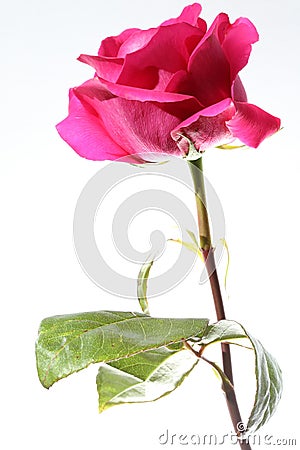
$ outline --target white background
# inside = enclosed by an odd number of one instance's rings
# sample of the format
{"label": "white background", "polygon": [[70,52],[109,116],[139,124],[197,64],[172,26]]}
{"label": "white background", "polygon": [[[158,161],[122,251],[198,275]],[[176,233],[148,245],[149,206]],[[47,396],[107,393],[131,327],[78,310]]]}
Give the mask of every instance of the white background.
{"label": "white background", "polygon": [[[27,0],[6,2],[1,7],[1,223],[0,247],[1,257],[1,408],[2,412],[0,442],[6,450],[28,448],[32,450],[56,448],[85,449],[121,448],[154,450],[160,448],[158,437],[168,429],[173,433],[230,433],[231,426],[218,381],[202,363],[177,392],[153,404],[116,407],[98,416],[95,382],[96,366],[57,383],[49,392],[40,386],[35,369],[34,344],[40,320],[49,315],[103,309],[138,309],[134,301],[126,301],[103,292],[84,274],[76,258],[72,240],[72,219],[77,199],[84,185],[105,163],[90,162],[80,158],[59,138],[54,127],[67,114],[67,90],[92,76],[93,70],[75,60],[80,53],[95,54],[102,39],[130,27],[148,28],[177,15],[188,2],[180,0],[122,1]],[[260,435],[271,434],[278,438],[297,438],[299,391],[298,359],[299,267],[299,111],[299,2],[271,0],[203,0],[203,16],[209,23],[220,11],[229,12],[232,21],[241,15],[251,18],[260,32],[260,42],[254,46],[251,61],[241,75],[251,102],[282,118],[284,129],[256,150],[224,152],[212,150],[205,155],[206,174],[218,193],[225,211],[231,262],[228,284],[230,297],[226,302],[228,317],[240,321],[276,356],[282,368],[285,382],[283,399],[276,414]],[[208,287],[197,286],[197,276],[192,276],[170,293],[151,302],[153,314],[165,316],[213,316]],[[251,366],[238,351],[235,363],[237,385],[245,418],[251,405]],[[168,448],[182,448],[178,443]]]}

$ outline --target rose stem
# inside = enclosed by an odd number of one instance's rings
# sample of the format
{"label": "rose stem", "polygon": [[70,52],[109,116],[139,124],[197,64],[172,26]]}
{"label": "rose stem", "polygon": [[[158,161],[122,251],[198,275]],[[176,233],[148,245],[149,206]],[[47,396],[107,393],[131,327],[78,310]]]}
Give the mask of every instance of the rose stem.
{"label": "rose stem", "polygon": [[[189,161],[189,165],[193,180],[194,185],[197,209],[200,245],[209,279],[217,318],[218,321],[227,319],[226,318],[214,256],[214,251],[211,240],[210,228],[206,204],[206,197],[204,179],[203,174],[202,157],[194,161]],[[225,394],[228,408],[235,432],[239,435],[241,434],[242,421],[234,389],[225,389]],[[233,381],[232,366],[230,348],[229,344],[221,343],[222,350],[223,370],[227,377],[233,385]],[[240,446],[242,450],[251,450],[249,443],[245,440],[240,439]]]}

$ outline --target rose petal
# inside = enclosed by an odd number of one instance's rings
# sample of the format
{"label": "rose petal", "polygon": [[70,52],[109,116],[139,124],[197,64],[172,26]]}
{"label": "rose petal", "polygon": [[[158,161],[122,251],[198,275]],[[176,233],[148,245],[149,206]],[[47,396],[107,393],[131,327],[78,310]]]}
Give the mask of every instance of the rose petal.
{"label": "rose petal", "polygon": [[233,100],[240,102],[247,102],[247,95],[245,89],[239,76],[237,76],[232,86],[232,96]]}
{"label": "rose petal", "polygon": [[109,91],[115,95],[129,100],[137,100],[142,102],[146,102],[150,101],[168,104],[183,102],[185,103],[188,102],[190,108],[198,110],[201,105],[193,96],[176,93],[159,91],[143,89],[134,87],[128,86],[112,83],[108,81],[101,78],[98,78],[95,83],[99,82],[103,85],[106,86]]}
{"label": "rose petal", "polygon": [[130,35],[122,44],[119,49],[118,53],[118,57],[123,57],[124,59],[126,55],[137,51],[145,47],[156,33],[157,33],[157,29],[155,28],[150,28],[152,29],[144,30],[138,30]]}
{"label": "rose petal", "polygon": [[209,148],[225,142],[231,138],[231,133],[225,123],[235,114],[235,108],[232,100],[228,98],[197,113],[187,119],[171,132],[172,137],[176,142],[181,151],[186,154],[188,154],[190,142],[192,143],[197,151],[202,152]]}
{"label": "rose petal", "polygon": [[123,58],[111,58],[100,56],[92,56],[83,54],[79,56],[78,60],[89,65],[95,69],[97,75],[103,78],[112,82],[116,82],[120,74],[124,60]]}
{"label": "rose petal", "polygon": [[224,51],[230,64],[231,70],[231,79],[234,80],[241,69],[247,64],[252,48],[251,44],[253,44],[259,40],[259,36],[255,27],[247,18],[240,18],[234,22],[234,24],[228,26],[222,45]]}
{"label": "rose petal", "polygon": [[149,102],[132,101],[122,98],[113,96],[96,78],[85,83],[81,86],[75,89],[75,93],[82,103],[96,112],[100,124],[113,142],[121,143],[123,149],[130,154],[163,153],[176,155],[180,155],[180,151],[172,139],[169,133],[182,121],[175,115],[162,109],[160,104]]}
{"label": "rose petal", "polygon": [[56,127],[61,137],[81,156],[91,160],[114,160],[124,156],[128,156],[128,152],[111,139],[101,121],[96,111],[89,105],[84,103],[74,94],[74,90],[70,90],[69,109],[69,113],[68,117],[57,125]]}
{"label": "rose petal", "polygon": [[178,86],[179,91],[186,95],[188,90],[191,95],[194,95],[205,107],[219,102],[231,96],[230,66],[225,56],[221,46],[216,36],[213,34],[208,38],[204,40],[197,48],[194,52],[191,58],[188,69],[189,74],[188,79],[184,84],[188,87],[182,90],[182,86]]}
{"label": "rose petal", "polygon": [[[189,24],[193,26],[197,26],[198,24],[198,19],[202,9],[201,5],[197,3],[193,4],[185,7],[179,17],[170,19],[162,23],[162,26],[166,26],[171,25],[176,23],[180,23],[184,22]],[[202,26],[202,22],[206,23],[203,20],[201,23]]]}
{"label": "rose petal", "polygon": [[227,122],[227,125],[234,137],[236,137],[250,147],[257,148],[264,139],[278,131],[280,127],[280,119],[273,116],[256,106],[252,104],[239,102],[235,102],[237,111],[233,118]]}
{"label": "rose petal", "polygon": [[[207,31],[207,32],[204,37],[202,42],[199,43],[199,46],[207,39],[213,35],[215,35],[220,43],[222,43],[224,39],[226,31],[230,23],[228,15],[224,13],[219,13],[216,17]],[[195,51],[197,50],[196,48]]]}
{"label": "rose petal", "polygon": [[[159,79],[159,70],[163,70],[166,73],[170,73],[169,78],[176,72],[183,69],[186,69],[190,55],[203,36],[203,32],[199,29],[192,26],[186,23],[176,23],[172,25],[160,27],[156,30],[147,44],[137,50],[126,55],[122,71],[118,79],[118,83],[148,89],[155,89],[159,85],[160,90],[164,88]],[[130,39],[134,40],[137,35],[133,34]],[[124,56],[120,51],[118,56]],[[166,78],[165,86],[169,82]]]}
{"label": "rose petal", "polygon": [[128,40],[131,35],[140,30],[136,28],[131,28],[133,29],[128,29],[122,32],[120,35],[116,36],[109,37],[103,40],[101,43],[98,53],[99,56],[113,57],[117,57],[118,55],[119,50],[122,44],[127,40]]}

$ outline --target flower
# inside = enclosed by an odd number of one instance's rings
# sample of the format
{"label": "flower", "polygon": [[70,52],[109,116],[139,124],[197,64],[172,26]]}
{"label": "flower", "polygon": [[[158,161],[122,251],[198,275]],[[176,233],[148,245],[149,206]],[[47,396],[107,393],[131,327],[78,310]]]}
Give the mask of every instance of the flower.
{"label": "flower", "polygon": [[254,25],[247,18],[239,18],[232,25],[224,12],[218,15],[208,30],[205,21],[199,17],[202,8],[197,2],[186,7],[178,18],[167,20],[158,27],[146,30],[128,29],[116,36],[103,39],[97,56],[81,55],[78,60],[94,67],[95,77],[70,90],[69,116],[57,125],[58,133],[79,155],[92,160],[114,160],[125,156],[130,161],[140,160],[139,154],[169,154],[186,157],[196,157],[207,148],[238,139],[248,146],[256,148],[265,138],[280,129],[280,120],[247,101],[247,97],[239,73],[248,62],[252,47],[259,37]]}

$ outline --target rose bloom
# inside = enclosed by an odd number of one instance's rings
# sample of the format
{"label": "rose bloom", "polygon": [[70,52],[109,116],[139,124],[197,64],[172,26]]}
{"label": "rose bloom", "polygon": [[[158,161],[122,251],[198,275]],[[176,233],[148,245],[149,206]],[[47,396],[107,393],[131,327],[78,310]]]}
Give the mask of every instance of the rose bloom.
{"label": "rose bloom", "polygon": [[81,55],[78,60],[94,67],[95,76],[80,86],[70,90],[69,116],[57,125],[58,133],[79,155],[92,160],[113,160],[123,157],[130,162],[147,161],[147,154],[172,155],[194,158],[210,147],[230,142],[237,138],[245,145],[256,148],[265,138],[280,129],[280,120],[247,101],[247,97],[239,73],[248,62],[252,44],[258,40],[258,34],[253,24],[247,18],[240,18],[231,24],[227,15],[223,13],[218,15],[208,30],[205,21],[199,17],[201,6],[196,3],[186,7],[178,18],[168,20],[156,28],[142,30],[134,28],[123,31],[120,35],[106,38],[102,42],[97,56]]}

